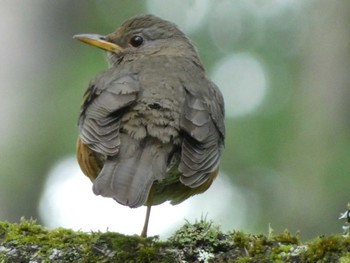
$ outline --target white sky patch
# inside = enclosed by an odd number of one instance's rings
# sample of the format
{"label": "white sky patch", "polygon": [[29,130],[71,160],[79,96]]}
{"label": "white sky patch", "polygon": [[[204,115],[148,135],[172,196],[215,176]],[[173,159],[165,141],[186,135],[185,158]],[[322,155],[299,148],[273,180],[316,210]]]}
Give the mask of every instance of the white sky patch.
{"label": "white sky patch", "polygon": [[[92,184],[89,179],[82,174],[74,157],[70,157],[60,162],[49,173],[44,192],[42,195],[39,209],[41,217],[45,225],[50,228],[63,227],[85,231],[114,231],[125,234],[140,234],[143,226],[146,208],[142,207],[134,209],[120,205],[112,199],[94,195],[92,191]],[[151,215],[148,235],[160,235],[162,239],[167,237],[185,223],[185,219],[193,222],[203,216],[209,220],[213,220],[215,224],[220,224],[223,230],[241,229],[245,221],[245,216],[247,209],[246,201],[242,193],[232,185],[224,174],[220,174],[209,190],[202,194],[191,198],[178,205],[173,206],[168,203],[152,207]]]}
{"label": "white sky patch", "polygon": [[213,71],[212,76],[213,81],[218,85],[224,96],[225,102],[226,113],[228,117],[238,117],[249,113],[257,109],[264,99],[267,89],[267,81],[265,72],[262,63],[254,57],[248,53],[240,53],[238,54],[232,54],[223,58],[222,60],[218,61]]}

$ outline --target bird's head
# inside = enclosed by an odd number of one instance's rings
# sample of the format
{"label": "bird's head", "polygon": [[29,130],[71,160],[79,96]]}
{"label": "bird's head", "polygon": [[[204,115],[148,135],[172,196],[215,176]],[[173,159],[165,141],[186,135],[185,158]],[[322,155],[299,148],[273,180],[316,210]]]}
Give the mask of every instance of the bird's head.
{"label": "bird's head", "polygon": [[79,34],[74,36],[74,38],[86,43],[100,48],[108,52],[108,58],[109,62],[112,66],[117,64],[124,60],[135,60],[141,57],[148,56],[166,55],[167,56],[186,56],[198,60],[195,49],[186,36],[182,31],[178,29],[176,25],[172,23],[152,15],[145,15],[132,18],[126,21],[114,32],[105,36],[94,34]]}

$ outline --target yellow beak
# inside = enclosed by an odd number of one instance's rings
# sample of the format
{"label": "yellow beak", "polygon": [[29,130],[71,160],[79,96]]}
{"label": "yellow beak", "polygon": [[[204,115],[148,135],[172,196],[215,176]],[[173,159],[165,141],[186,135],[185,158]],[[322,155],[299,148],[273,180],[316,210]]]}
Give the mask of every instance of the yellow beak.
{"label": "yellow beak", "polygon": [[118,53],[123,51],[123,48],[122,48],[118,45],[107,41],[105,36],[100,35],[96,34],[77,34],[79,35],[74,35],[73,38],[93,46],[95,46],[104,50],[112,52]]}

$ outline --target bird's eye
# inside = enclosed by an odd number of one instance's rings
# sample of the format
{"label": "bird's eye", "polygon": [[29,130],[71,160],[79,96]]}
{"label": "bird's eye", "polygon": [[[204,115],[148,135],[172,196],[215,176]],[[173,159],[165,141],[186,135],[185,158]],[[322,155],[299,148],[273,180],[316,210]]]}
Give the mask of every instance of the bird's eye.
{"label": "bird's eye", "polygon": [[137,35],[133,36],[132,36],[129,41],[130,45],[132,45],[134,47],[138,47],[142,45],[144,41],[144,40],[141,36]]}

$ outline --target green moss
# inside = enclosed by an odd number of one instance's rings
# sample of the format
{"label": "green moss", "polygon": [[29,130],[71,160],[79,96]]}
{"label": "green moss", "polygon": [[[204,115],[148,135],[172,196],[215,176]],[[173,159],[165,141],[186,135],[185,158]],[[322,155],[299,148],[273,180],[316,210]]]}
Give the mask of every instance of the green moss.
{"label": "green moss", "polygon": [[173,261],[168,261],[173,258],[175,257],[171,252],[167,252],[164,248],[165,248],[165,243],[159,241],[157,237],[151,237],[146,239],[138,236],[126,236],[121,234],[108,232],[101,234],[97,241],[94,244],[93,249],[96,254],[110,256],[114,261],[112,262],[175,262]]}
{"label": "green moss", "polygon": [[91,233],[75,232],[71,230],[60,228],[50,231],[37,224],[34,220],[25,221],[23,218],[19,224],[12,224],[5,222],[0,222],[0,246],[2,253],[0,253],[0,262],[28,262],[32,260],[40,261],[45,259],[51,262],[169,262],[168,259],[173,257],[172,253],[165,251],[161,251],[165,244],[158,241],[154,238],[143,239],[136,236],[130,237],[115,233]]}
{"label": "green moss", "polygon": [[177,249],[182,250],[182,259],[191,262],[195,262],[196,260],[200,260],[200,262],[206,262],[210,259],[214,257],[214,253],[217,253],[227,251],[232,245],[232,241],[228,238],[228,235],[223,234],[218,226],[214,225],[211,221],[206,221],[204,218],[192,224],[187,221],[184,226],[177,230],[173,236],[169,238],[169,242]]}
{"label": "green moss", "polygon": [[273,235],[269,238],[272,239],[274,241],[280,242],[282,244],[292,244],[299,245],[300,241],[299,240],[299,233],[294,234],[296,235],[289,234],[291,233],[287,230],[284,231],[284,232],[278,235]]}
{"label": "green moss", "polygon": [[208,261],[217,262],[265,262],[267,257],[272,262],[281,260],[281,262],[292,257],[296,258],[296,255],[291,255],[291,251],[294,245],[299,244],[299,240],[297,235],[293,236],[287,230],[279,235],[271,237],[267,237],[263,235],[247,235],[240,231],[235,231],[231,233],[225,234],[221,232],[220,228],[212,223],[202,219],[192,224],[188,222],[175,233],[169,240],[176,248],[181,250],[182,254],[182,260],[190,262],[197,262],[200,258],[200,252],[203,250],[212,254]]}
{"label": "green moss", "polygon": [[193,224],[186,222],[184,226],[179,229],[172,237],[168,240],[179,247],[200,247],[210,252],[214,252],[218,250],[222,250],[231,245],[232,244],[221,231],[219,226],[213,225],[212,221],[207,221],[203,219],[199,220],[201,221],[197,221]]}
{"label": "green moss", "polygon": [[53,260],[57,259],[68,262],[72,262],[78,259],[80,254],[88,254],[89,248],[94,238],[94,233],[89,234],[80,232],[75,232],[66,229],[60,228],[50,231],[37,224],[34,220],[27,220],[22,219],[19,224],[11,224],[7,222],[2,222],[0,225],[1,245],[7,248],[7,262],[19,260],[26,262],[26,260],[39,260],[43,258],[50,258]]}
{"label": "green moss", "polygon": [[299,254],[295,250],[298,246],[300,242],[299,239],[298,232],[296,235],[292,235],[289,231],[285,230],[284,232],[278,235],[273,235],[271,232],[269,236],[269,241],[272,246],[271,245],[272,248],[270,254],[270,259],[274,261],[275,262],[279,262],[279,261],[283,262],[290,261],[293,259],[299,258]]}
{"label": "green moss", "polygon": [[328,237],[320,237],[316,239],[308,245],[308,250],[306,254],[305,255],[304,259],[309,262],[316,262],[321,259],[326,262],[337,262],[338,257],[339,259],[339,255],[344,249],[344,248],[342,244],[344,240],[344,238],[340,236],[332,236]]}
{"label": "green moss", "polygon": [[143,238],[136,236],[128,236],[112,232],[102,233],[97,232],[87,233],[60,228],[53,230],[47,230],[39,225],[33,220],[23,220],[18,224],[13,224],[6,222],[0,222],[0,262],[79,262],[176,262],[235,262],[242,263],[265,262],[333,262],[350,263],[350,237],[338,235],[326,237],[322,236],[305,243],[300,242],[298,234],[293,235],[286,231],[275,236],[271,230],[269,235],[252,235],[237,231],[223,233],[218,226],[209,221],[202,219],[192,224],[187,222],[166,242],[159,241],[157,237]]}
{"label": "green moss", "polygon": [[340,257],[338,263],[350,263],[350,253],[348,253],[344,256]]}

